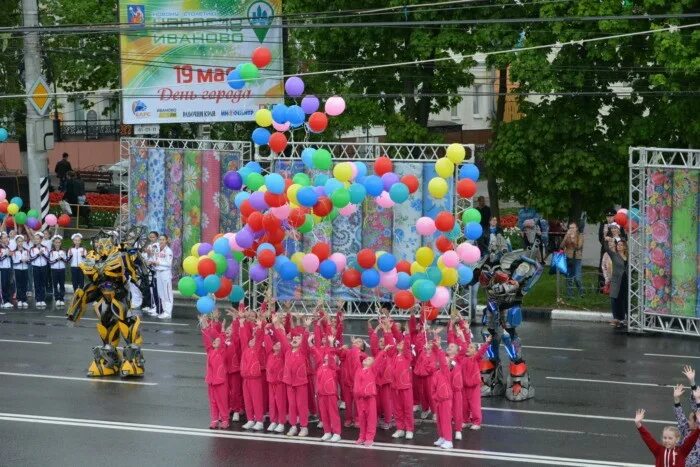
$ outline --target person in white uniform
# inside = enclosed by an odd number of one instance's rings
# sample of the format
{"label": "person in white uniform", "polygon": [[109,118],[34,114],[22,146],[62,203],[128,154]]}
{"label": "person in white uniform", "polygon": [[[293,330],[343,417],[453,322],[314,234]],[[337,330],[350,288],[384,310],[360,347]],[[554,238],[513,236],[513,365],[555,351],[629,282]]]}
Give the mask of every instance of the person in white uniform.
{"label": "person in white uniform", "polygon": [[156,283],[159,301],[160,301],[162,313],[157,317],[161,319],[168,319],[172,317],[173,301],[172,278],[172,269],[173,255],[172,251],[168,245],[168,237],[162,234],[159,239],[158,251],[151,263],[156,271]]}
{"label": "person in white uniform", "polygon": [[11,252],[12,266],[14,271],[16,290],[16,309],[24,309],[28,308],[27,297],[27,293],[29,282],[29,276],[28,269],[29,257],[28,248],[25,242],[25,237],[22,235],[16,235],[11,239],[10,248]]}
{"label": "person in white uniform", "polygon": [[59,235],[55,235],[51,240],[51,249],[49,252],[49,264],[51,272],[51,282],[53,289],[54,305],[57,307],[61,307],[65,306],[64,298],[65,294],[65,276],[67,257],[66,252],[61,248],[63,238]]}

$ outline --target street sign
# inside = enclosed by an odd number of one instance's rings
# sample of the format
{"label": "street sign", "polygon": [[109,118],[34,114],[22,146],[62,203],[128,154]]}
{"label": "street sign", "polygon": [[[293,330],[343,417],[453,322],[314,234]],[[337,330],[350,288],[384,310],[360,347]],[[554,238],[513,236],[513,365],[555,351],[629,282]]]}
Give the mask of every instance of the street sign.
{"label": "street sign", "polygon": [[28,98],[34,109],[40,116],[44,116],[50,105],[49,87],[45,80],[41,77],[39,77],[32,86],[28,93]]}
{"label": "street sign", "polygon": [[135,124],[134,127],[134,136],[154,135],[158,136],[160,132],[160,124]]}

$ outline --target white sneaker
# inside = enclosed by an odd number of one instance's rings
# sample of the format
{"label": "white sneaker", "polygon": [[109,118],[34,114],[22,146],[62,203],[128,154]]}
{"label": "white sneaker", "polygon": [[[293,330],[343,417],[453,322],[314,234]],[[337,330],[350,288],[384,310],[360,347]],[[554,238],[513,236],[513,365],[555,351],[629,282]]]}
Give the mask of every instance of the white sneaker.
{"label": "white sneaker", "polygon": [[308,436],[308,428],[306,427],[302,427],[299,432],[299,437],[304,437]]}
{"label": "white sneaker", "polygon": [[284,433],[285,427],[286,426],[282,423],[278,424],[275,430],[275,433]]}
{"label": "white sneaker", "polygon": [[422,407],[418,404],[419,405],[414,405],[413,408],[413,412],[419,411],[421,408]]}
{"label": "white sneaker", "polygon": [[293,436],[297,435],[298,431],[298,428],[295,426],[297,425],[293,425],[287,433],[287,436]]}
{"label": "white sneaker", "polygon": [[240,416],[238,412],[234,412],[232,416],[232,421],[235,422],[241,421],[240,420]]}
{"label": "white sneaker", "polygon": [[342,410],[346,409],[346,405],[344,401],[340,400],[342,401],[339,401],[339,409],[344,409]]}
{"label": "white sneaker", "polygon": [[163,313],[163,314],[157,316],[158,319],[171,319],[172,316],[168,314]]}
{"label": "white sneaker", "polygon": [[432,416],[432,420],[435,421],[437,421],[437,414],[433,414]]}
{"label": "white sneaker", "polygon": [[341,435],[337,434],[335,434],[330,438],[330,442],[337,442],[341,440]]}
{"label": "white sneaker", "polygon": [[3,303],[2,308],[8,309],[11,308],[13,308],[13,305],[10,303],[8,302],[4,304]]}
{"label": "white sneaker", "polygon": [[152,310],[150,309],[152,308],[148,307],[145,306],[141,308],[141,311],[148,313]]}
{"label": "white sneaker", "polygon": [[263,422],[256,422],[252,429],[256,431],[260,431],[264,430],[264,426]]}
{"label": "white sneaker", "polygon": [[469,428],[473,425],[470,423],[465,422],[464,424],[463,422],[462,429],[467,428]]}
{"label": "white sneaker", "polygon": [[430,414],[430,410],[421,412],[420,418],[424,420],[427,419]]}
{"label": "white sneaker", "polygon": [[453,443],[449,441],[445,441],[440,447],[443,449],[453,449]]}
{"label": "white sneaker", "polygon": [[438,440],[433,443],[436,446],[441,446],[445,441],[445,439],[441,437]]}
{"label": "white sneaker", "polygon": [[402,430],[397,430],[396,432],[392,434],[392,438],[396,438],[395,439],[404,437],[406,433]]}
{"label": "white sneaker", "polygon": [[322,421],[319,421],[317,425],[317,428],[322,429],[323,427],[324,426]]}
{"label": "white sneaker", "polygon": [[28,309],[29,306],[27,302],[22,302],[22,308],[27,309]]}
{"label": "white sneaker", "polygon": [[146,314],[150,316],[154,317],[158,316],[155,310],[154,309],[150,309],[147,311],[145,311]]}
{"label": "white sneaker", "polygon": [[243,429],[248,430],[252,428],[255,424],[256,423],[252,420],[251,420],[247,422],[242,426]]}
{"label": "white sneaker", "polygon": [[406,434],[405,439],[410,440],[414,439],[413,438],[413,432],[409,431],[407,431]]}
{"label": "white sneaker", "polygon": [[457,440],[462,440],[462,433],[460,431],[456,431],[458,432],[455,432],[454,439]]}
{"label": "white sneaker", "polygon": [[469,428],[472,430],[477,431],[481,429],[481,426],[479,425],[473,425]]}
{"label": "white sneaker", "polygon": [[268,432],[274,432],[277,426],[277,424],[273,422],[273,423],[270,424],[267,429]]}
{"label": "white sneaker", "polygon": [[321,441],[329,441],[333,435],[330,433],[326,433],[321,437]]}

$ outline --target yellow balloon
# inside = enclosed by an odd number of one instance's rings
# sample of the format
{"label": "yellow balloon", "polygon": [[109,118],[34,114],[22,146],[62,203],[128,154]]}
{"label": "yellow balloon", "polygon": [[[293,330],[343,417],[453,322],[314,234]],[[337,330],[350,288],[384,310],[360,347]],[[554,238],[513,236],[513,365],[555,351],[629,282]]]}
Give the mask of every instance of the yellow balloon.
{"label": "yellow balloon", "polygon": [[338,180],[342,182],[349,181],[352,175],[352,171],[346,162],[342,162],[335,165],[333,169],[333,176]]}
{"label": "yellow balloon", "polygon": [[188,274],[193,275],[198,273],[197,264],[198,266],[198,261],[197,257],[193,256],[189,256],[184,259],[183,264],[183,270]]}
{"label": "yellow balloon", "polygon": [[432,249],[428,247],[420,247],[416,252],[416,260],[421,266],[426,267],[430,266],[434,259],[434,253]]}
{"label": "yellow balloon", "polygon": [[435,163],[435,170],[438,175],[443,178],[448,178],[454,175],[455,164],[449,159],[444,157],[439,159]]}
{"label": "yellow balloon", "polygon": [[255,120],[257,124],[261,127],[267,127],[273,124],[273,120],[272,115],[270,110],[266,109],[259,109],[255,115]]}
{"label": "yellow balloon", "polygon": [[446,267],[442,259],[442,256],[440,256],[437,261],[437,266],[441,271],[445,269]]}
{"label": "yellow balloon", "polygon": [[454,286],[458,281],[458,274],[455,268],[443,268],[442,271],[442,279],[439,285],[443,286],[448,287]]}
{"label": "yellow balloon", "polygon": [[302,186],[298,184],[291,184],[287,191],[287,197],[289,201],[296,205],[299,205],[298,198],[297,200],[297,195],[298,191],[302,188]]}
{"label": "yellow balloon", "polygon": [[428,190],[430,194],[433,198],[440,199],[444,198],[449,190],[448,184],[446,180],[439,177],[435,177],[431,179],[428,185]]}
{"label": "yellow balloon", "polygon": [[14,215],[18,213],[19,211],[19,207],[17,204],[13,203],[12,203],[7,206],[7,211],[10,215]]}
{"label": "yellow balloon", "polygon": [[303,271],[302,264],[302,260],[304,256],[304,252],[296,252],[291,256],[291,260],[297,267],[299,271]]}
{"label": "yellow balloon", "polygon": [[454,143],[449,145],[446,151],[446,156],[449,160],[455,164],[459,164],[465,159],[466,153],[463,145],[456,143]]}
{"label": "yellow balloon", "polygon": [[201,244],[199,243],[195,243],[191,248],[190,253],[192,257],[198,258],[199,256],[198,250]]}
{"label": "yellow balloon", "polygon": [[410,270],[411,274],[417,274],[415,273],[425,272],[426,269],[417,262],[412,262]]}
{"label": "yellow balloon", "polygon": [[267,187],[265,185],[261,185],[257,191],[262,192],[263,192],[263,193],[268,191]]}

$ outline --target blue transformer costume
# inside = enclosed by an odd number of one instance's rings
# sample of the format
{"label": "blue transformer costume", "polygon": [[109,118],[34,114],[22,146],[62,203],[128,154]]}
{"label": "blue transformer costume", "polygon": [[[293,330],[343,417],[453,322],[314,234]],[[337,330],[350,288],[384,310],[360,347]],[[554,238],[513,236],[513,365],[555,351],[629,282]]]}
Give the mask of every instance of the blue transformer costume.
{"label": "blue transformer costume", "polygon": [[[482,320],[484,328],[482,335],[485,340],[491,334],[492,343],[481,363],[482,397],[505,395],[510,401],[521,401],[534,397],[535,390],[531,383],[527,366],[522,357],[520,340],[515,330],[522,323],[522,313],[521,306],[523,298],[540,278],[543,268],[535,259],[537,244],[531,249],[508,252],[501,244],[490,245],[488,252],[475,267],[475,278],[486,291],[487,301]],[[500,361],[499,350],[501,340],[510,360],[508,375],[504,383],[503,370]]]}

